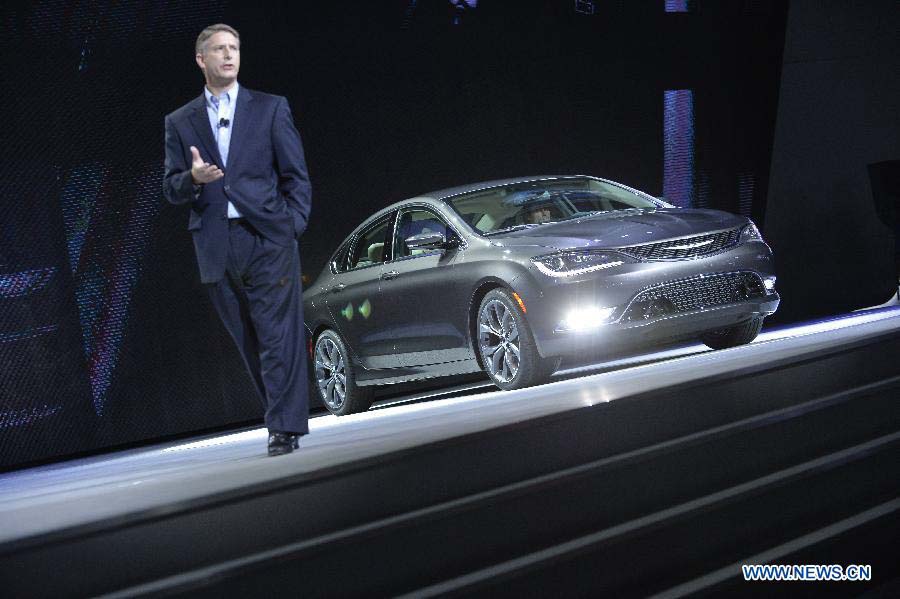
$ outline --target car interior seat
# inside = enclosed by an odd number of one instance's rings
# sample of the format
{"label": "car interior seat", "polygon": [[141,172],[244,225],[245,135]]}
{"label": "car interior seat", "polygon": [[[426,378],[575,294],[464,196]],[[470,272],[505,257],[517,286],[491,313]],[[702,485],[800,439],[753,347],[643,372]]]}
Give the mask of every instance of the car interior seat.
{"label": "car interior seat", "polygon": [[383,261],[384,249],[384,242],[377,242],[379,243],[374,243],[369,246],[367,251],[367,255],[369,263],[379,263]]}

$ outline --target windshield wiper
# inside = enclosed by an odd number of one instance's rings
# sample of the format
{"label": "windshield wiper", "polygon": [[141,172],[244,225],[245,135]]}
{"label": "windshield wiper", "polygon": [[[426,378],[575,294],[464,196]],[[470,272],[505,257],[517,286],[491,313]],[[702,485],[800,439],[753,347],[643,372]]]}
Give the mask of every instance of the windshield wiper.
{"label": "windshield wiper", "polygon": [[487,232],[482,235],[488,236],[501,233],[531,228],[539,226],[546,224],[551,224],[557,221],[548,221],[541,223],[530,223],[520,224],[505,228]]}

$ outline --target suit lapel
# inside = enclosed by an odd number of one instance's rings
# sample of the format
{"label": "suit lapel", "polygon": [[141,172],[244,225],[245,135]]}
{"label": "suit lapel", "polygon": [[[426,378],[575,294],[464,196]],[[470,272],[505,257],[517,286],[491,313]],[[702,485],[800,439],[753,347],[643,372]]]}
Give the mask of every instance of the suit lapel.
{"label": "suit lapel", "polygon": [[235,165],[241,154],[245,139],[251,125],[250,120],[251,109],[250,104],[253,99],[253,94],[244,87],[239,87],[234,118],[234,123],[229,145],[229,165]]}
{"label": "suit lapel", "polygon": [[201,94],[195,102],[194,108],[191,112],[189,119],[205,148],[198,148],[201,152],[201,156],[208,162],[213,162],[221,168],[222,162],[214,136],[211,129],[207,110],[205,94]]}

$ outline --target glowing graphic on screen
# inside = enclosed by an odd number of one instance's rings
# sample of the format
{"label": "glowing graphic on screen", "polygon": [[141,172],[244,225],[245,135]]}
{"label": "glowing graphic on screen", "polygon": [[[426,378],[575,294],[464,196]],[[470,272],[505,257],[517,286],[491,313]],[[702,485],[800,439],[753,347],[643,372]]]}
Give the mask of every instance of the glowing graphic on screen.
{"label": "glowing graphic on screen", "polygon": [[50,280],[57,269],[52,267],[50,268],[36,269],[7,274],[0,275],[0,298],[9,298],[20,297],[37,292],[44,288]]}
{"label": "glowing graphic on screen", "polygon": [[755,183],[755,177],[753,173],[740,173],[738,176],[738,185],[739,211],[741,215],[750,217],[752,213],[753,202]]}
{"label": "glowing graphic on screen", "polygon": [[666,90],[664,94],[664,186],[664,196],[669,203],[686,208],[693,207],[694,185],[694,126],[693,91],[688,89]]}
{"label": "glowing graphic on screen", "polygon": [[150,226],[161,208],[157,193],[159,174],[156,169],[129,185],[132,197],[123,197],[124,186],[112,181],[109,170],[100,163],[73,167],[66,181],[60,199],[82,333],[82,340],[92,391],[93,408],[97,415],[103,415],[107,393],[117,362],[124,336],[133,289],[140,273],[141,260],[150,236]]}
{"label": "glowing graphic on screen", "polygon": [[684,13],[693,12],[693,0],[664,0],[665,12],[670,13]]}

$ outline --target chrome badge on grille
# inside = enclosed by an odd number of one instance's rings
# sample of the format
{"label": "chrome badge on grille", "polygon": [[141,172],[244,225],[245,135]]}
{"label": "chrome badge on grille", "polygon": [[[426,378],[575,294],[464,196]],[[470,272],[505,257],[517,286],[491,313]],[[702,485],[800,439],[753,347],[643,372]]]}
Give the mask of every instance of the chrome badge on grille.
{"label": "chrome badge on grille", "polygon": [[668,249],[675,250],[683,250],[696,248],[708,245],[713,243],[715,239],[709,239],[709,240],[701,242],[690,244],[681,245],[677,245],[668,246],[667,250]]}

